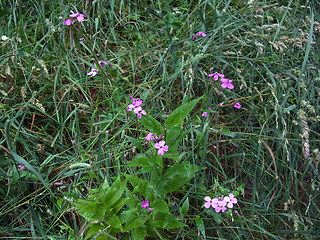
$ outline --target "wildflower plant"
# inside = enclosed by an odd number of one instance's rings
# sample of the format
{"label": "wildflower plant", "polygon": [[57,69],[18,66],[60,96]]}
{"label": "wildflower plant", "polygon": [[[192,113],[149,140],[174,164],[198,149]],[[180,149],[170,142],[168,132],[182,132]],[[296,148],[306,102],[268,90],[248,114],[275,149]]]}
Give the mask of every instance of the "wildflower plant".
{"label": "wildflower plant", "polygon": [[[145,130],[149,132],[143,140],[151,148],[144,153],[142,152],[126,164],[128,168],[141,168],[138,172],[149,173],[149,178],[144,178],[139,174],[124,174],[113,181],[112,185],[108,185],[106,182],[96,189],[90,189],[91,193],[89,199],[78,199],[73,203],[79,209],[78,213],[84,217],[89,223],[86,238],[97,236],[101,230],[106,231],[108,235],[115,237],[121,235],[121,236],[130,235],[135,239],[143,239],[147,236],[156,237],[154,228],[159,232],[162,230],[186,226],[170,211],[170,203],[168,200],[168,195],[179,190],[181,187],[186,186],[200,169],[198,166],[192,164],[188,161],[178,162],[179,153],[177,147],[179,143],[191,130],[183,130],[181,123],[192,110],[201,98],[185,103],[172,112],[163,125],[149,114],[142,114],[140,110],[144,100],[130,96],[131,101],[126,110],[137,114],[137,117]],[[169,165],[164,163],[164,157],[174,161]],[[185,213],[188,210],[185,204],[181,213]]]}

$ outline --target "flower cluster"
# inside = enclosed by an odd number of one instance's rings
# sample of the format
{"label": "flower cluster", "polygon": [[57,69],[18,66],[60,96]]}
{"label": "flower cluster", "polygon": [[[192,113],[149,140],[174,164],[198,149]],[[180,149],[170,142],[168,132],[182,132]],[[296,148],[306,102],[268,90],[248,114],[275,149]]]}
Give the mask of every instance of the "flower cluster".
{"label": "flower cluster", "polygon": [[132,104],[131,104],[127,107],[127,111],[132,111],[137,114],[137,118],[141,119],[142,115],[146,115],[146,111],[142,109],[141,105],[143,102],[143,100],[137,98],[133,98],[131,95],[130,97]]}
{"label": "flower cluster", "polygon": [[158,137],[156,133],[155,134],[151,133],[150,133],[148,134],[147,135],[145,139],[145,142],[150,141],[154,141],[156,143],[160,141],[163,135],[164,134],[160,134]]}
{"label": "flower cluster", "polygon": [[[208,74],[209,77],[213,77],[213,80],[218,82],[219,78],[222,83],[221,82],[221,87],[230,89],[234,89],[234,85],[232,83],[233,81],[229,79],[225,78],[225,75],[217,72],[213,73]],[[241,104],[238,102],[236,102],[233,106],[238,109],[240,109],[241,108]],[[221,107],[220,105],[219,107]]]}
{"label": "flower cluster", "polygon": [[[83,21],[86,16],[83,14],[78,13],[74,13],[72,10],[71,13],[69,17],[75,19],[79,22]],[[72,25],[75,23],[70,19],[68,18],[67,20],[62,23],[62,24],[67,25]]]}
{"label": "flower cluster", "polygon": [[[93,76],[97,75],[98,71],[96,63],[94,63],[94,66],[97,68],[91,67],[91,71],[88,73],[86,74],[89,76]],[[105,61],[103,61],[99,60],[98,63],[101,68],[103,63],[104,64],[106,65],[109,64]]]}
{"label": "flower cluster", "polygon": [[237,203],[237,200],[231,192],[229,195],[222,198],[214,198],[212,199],[208,196],[207,196],[203,199],[207,202],[204,205],[205,208],[209,208],[212,206],[218,214],[220,211],[224,212],[227,210],[227,206],[229,209],[233,208],[233,205]]}
{"label": "flower cluster", "polygon": [[226,88],[233,89],[234,87],[235,86],[231,83],[232,81],[232,80],[225,78],[225,75],[217,72],[216,73],[212,73],[207,76],[212,77],[213,77],[214,82],[215,81],[219,80],[219,77],[221,82],[222,82],[221,87]]}
{"label": "flower cluster", "polygon": [[163,155],[164,153],[168,151],[169,147],[168,145],[165,145],[165,141],[161,139],[163,135],[164,134],[160,134],[158,137],[157,134],[150,133],[146,135],[145,142],[150,141],[154,141],[155,143],[154,147],[157,149],[158,149],[158,153],[159,155]]}
{"label": "flower cluster", "polygon": [[150,208],[149,201],[150,200],[145,200],[143,201],[142,202],[142,207],[149,210],[149,211],[153,210]]}

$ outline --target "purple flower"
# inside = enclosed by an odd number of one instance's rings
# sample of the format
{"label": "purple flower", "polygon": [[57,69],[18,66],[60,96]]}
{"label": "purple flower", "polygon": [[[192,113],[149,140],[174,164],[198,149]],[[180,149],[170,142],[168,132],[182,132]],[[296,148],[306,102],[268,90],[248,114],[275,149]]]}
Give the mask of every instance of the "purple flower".
{"label": "purple flower", "polygon": [[141,106],[137,106],[139,107],[135,107],[133,111],[137,114],[137,118],[141,119],[140,118],[143,116],[141,115],[146,115],[146,111],[141,108]]}
{"label": "purple flower", "polygon": [[145,141],[145,142],[150,141],[154,141],[156,143],[160,141],[163,135],[164,134],[160,134],[159,136],[159,138],[155,132],[154,136],[153,138],[153,133],[150,133],[146,136]]}
{"label": "purple flower", "polygon": [[141,119],[142,115],[146,115],[146,111],[142,109],[141,105],[143,102],[143,100],[136,98],[132,98],[134,97],[130,96],[132,104],[129,104],[127,108],[127,111],[132,111],[137,114],[137,118]]}
{"label": "purple flower", "polygon": [[73,25],[73,22],[69,19],[68,19],[61,24],[65,25]]}
{"label": "purple flower", "polygon": [[132,102],[132,104],[136,107],[140,106],[144,101],[138,98],[133,98],[131,95],[130,98]]}
{"label": "purple flower", "polygon": [[54,185],[59,186],[63,185],[63,183],[61,182],[55,182]]}
{"label": "purple flower", "polygon": [[196,36],[199,36],[202,37],[200,36],[205,37],[206,35],[206,34],[200,31],[201,32],[196,33]]}
{"label": "purple flower", "polygon": [[241,104],[238,102],[237,101],[234,105],[235,108],[240,109],[241,108]]}
{"label": "purple flower", "polygon": [[218,203],[218,199],[216,198],[212,199],[208,196],[207,196],[203,199],[206,201],[207,201],[204,205],[205,208],[210,208],[211,205],[212,207],[216,204]]}
{"label": "purple flower", "polygon": [[221,78],[221,83],[222,81],[221,87],[226,88],[233,89],[234,87],[231,82],[232,82],[232,80],[224,78]]}
{"label": "purple flower", "polygon": [[203,112],[202,115],[203,117],[207,117],[207,112]]}
{"label": "purple flower", "polygon": [[162,29],[161,27],[159,31],[163,31],[163,27]]}
{"label": "purple flower", "polygon": [[225,207],[227,204],[227,202],[223,200],[219,199],[218,202],[213,204],[213,206],[215,210],[217,213],[221,211],[224,212],[228,209]]}
{"label": "purple flower", "polygon": [[72,13],[70,15],[71,18],[76,18],[78,21],[79,22],[83,21],[86,16],[82,14],[78,13],[75,13],[71,11]]}
{"label": "purple flower", "polygon": [[192,40],[195,40],[195,36],[193,34],[191,37]]}
{"label": "purple flower", "polygon": [[208,107],[208,110],[212,110],[212,108],[210,107]]}
{"label": "purple flower", "polygon": [[20,163],[18,166],[19,170],[24,171],[27,169],[25,165],[21,162]]}
{"label": "purple flower", "polygon": [[151,133],[147,134],[147,135],[145,139],[145,142],[150,141],[154,138],[152,138],[153,134],[154,133]]}
{"label": "purple flower", "polygon": [[219,78],[219,77],[224,78],[225,75],[217,72],[213,73],[207,75],[210,77],[213,77],[213,80],[217,81]]}
{"label": "purple flower", "polygon": [[165,140],[164,142],[163,140],[159,142],[154,145],[155,148],[158,149],[158,153],[159,155],[163,155],[165,151],[166,152],[167,152],[169,148],[169,146],[167,145],[165,145]]}
{"label": "purple flower", "polygon": [[149,211],[153,210],[150,208],[149,202],[148,204],[149,200],[145,200],[143,201],[142,202],[142,207],[149,210]]}

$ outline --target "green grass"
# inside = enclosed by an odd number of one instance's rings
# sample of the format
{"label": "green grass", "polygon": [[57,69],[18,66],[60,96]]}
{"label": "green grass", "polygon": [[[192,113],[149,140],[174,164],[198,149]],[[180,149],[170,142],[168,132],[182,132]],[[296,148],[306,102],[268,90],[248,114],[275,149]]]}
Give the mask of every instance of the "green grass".
{"label": "green grass", "polygon": [[[0,0],[0,33],[7,36],[9,40],[1,40],[0,59],[0,239],[83,239],[89,223],[82,217],[69,199],[89,199],[90,191],[106,182],[111,186],[117,177],[138,176],[150,181],[152,174],[142,173],[138,167],[130,167],[127,163],[148,149],[143,140],[149,131],[132,113],[126,111],[131,96],[145,100],[143,108],[162,124],[173,111],[184,103],[203,96],[184,121],[183,128],[190,131],[177,146],[180,162],[188,162],[201,168],[188,184],[164,197],[172,214],[180,219],[186,226],[162,231],[147,239],[319,239],[320,231],[319,121],[320,73],[319,69],[320,35],[320,4],[316,1],[254,1],[248,5],[240,1],[215,0],[165,1],[101,1],[8,1]],[[204,196],[213,196],[225,191],[239,191],[238,204],[230,213],[215,214],[203,208]],[[207,74],[215,72],[223,73],[234,83],[234,90],[224,89]],[[85,21],[69,26],[62,25],[71,10],[85,14]],[[99,59],[109,63],[93,78],[86,75]],[[192,40],[191,36],[201,30],[208,36]],[[188,211],[181,217],[181,209],[187,198],[189,202]],[[209,112],[207,118],[200,116],[209,106],[217,112]],[[20,171],[18,165],[21,161],[27,166],[28,171]],[[175,162],[166,157],[164,169]],[[234,102],[240,102],[243,107],[238,110],[233,107]],[[132,239],[124,234],[117,234],[118,239]],[[55,182],[62,182],[63,186],[55,186]]]}

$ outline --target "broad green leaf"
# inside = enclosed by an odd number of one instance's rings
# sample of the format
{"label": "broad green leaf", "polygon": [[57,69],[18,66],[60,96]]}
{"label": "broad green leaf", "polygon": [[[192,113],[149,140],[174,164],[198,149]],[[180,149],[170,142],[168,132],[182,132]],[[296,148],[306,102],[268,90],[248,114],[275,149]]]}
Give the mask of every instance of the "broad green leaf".
{"label": "broad green leaf", "polygon": [[183,215],[184,215],[188,212],[189,208],[189,198],[187,197],[182,206],[180,209],[180,214]]}
{"label": "broad green leaf", "polygon": [[143,226],[141,226],[138,228],[133,229],[132,234],[132,240],[141,240],[145,239],[146,235],[147,235],[147,231],[145,226],[141,225]]}
{"label": "broad green leaf", "polygon": [[143,225],[147,220],[147,218],[145,217],[139,217],[137,218],[132,221],[128,223],[124,226],[123,231],[128,231],[132,229],[137,228]]}
{"label": "broad green leaf", "polygon": [[151,207],[154,210],[152,211],[159,212],[169,214],[170,214],[170,213],[167,203],[163,200],[159,199],[151,203],[150,201]]}
{"label": "broad green leaf", "polygon": [[164,129],[162,125],[154,118],[148,114],[141,117],[143,118],[140,119],[140,123],[147,129],[151,131],[153,133],[157,133],[155,134],[159,135],[164,133]]}
{"label": "broad green leaf", "polygon": [[118,216],[116,215],[112,215],[114,216],[109,216],[105,217],[105,219],[106,223],[110,225],[112,227],[119,229],[121,232],[122,230],[122,225],[120,220]]}
{"label": "broad green leaf", "polygon": [[112,186],[109,192],[108,190],[106,194],[105,195],[105,199],[104,197],[103,201],[106,206],[110,206],[114,204],[119,200],[123,193],[126,188],[126,181],[123,181],[117,180]]}
{"label": "broad green leaf", "polygon": [[168,127],[177,125],[192,111],[195,106],[199,101],[202,97],[201,97],[188,102],[183,104],[172,112],[168,118],[166,120],[166,126]]}
{"label": "broad green leaf", "polygon": [[127,166],[132,167],[137,167],[135,166],[142,167],[148,171],[153,171],[156,167],[156,165],[161,166],[162,164],[162,157],[159,155],[153,156],[149,156],[146,154],[138,154],[133,160],[128,162],[127,165]]}
{"label": "broad green leaf", "polygon": [[160,212],[153,214],[153,219],[148,221],[150,222],[150,224],[157,228],[165,229],[169,229],[181,227],[185,226],[186,225],[177,220],[178,219],[171,214],[159,213]]}
{"label": "broad green leaf", "polygon": [[167,144],[171,147],[175,147],[186,135],[190,133],[192,129],[186,130],[188,131],[183,131],[180,126],[172,126],[167,128],[166,137],[166,144]]}
{"label": "broad green leaf", "polygon": [[87,240],[88,239],[97,233],[98,233],[101,228],[104,228],[99,224],[91,224],[89,225],[90,227],[87,234],[86,233],[85,240]]}
{"label": "broad green leaf", "polygon": [[77,207],[79,208],[78,213],[86,219],[91,222],[96,221],[100,221],[103,217],[104,216],[106,211],[106,207],[97,200],[95,201],[80,199],[78,199],[77,202],[72,203]]}
{"label": "broad green leaf", "polygon": [[134,188],[133,193],[138,192],[142,195],[144,196],[146,195],[146,191],[148,184],[148,182],[147,181],[136,176],[132,175],[125,174],[126,179],[127,179]]}
{"label": "broad green leaf", "polygon": [[175,164],[171,166],[168,168],[163,176],[162,182],[164,187],[164,194],[166,194],[175,191],[180,188],[184,185],[188,183],[195,175],[195,173],[199,171],[200,167],[193,165],[192,165],[188,162],[184,162],[176,164]]}

